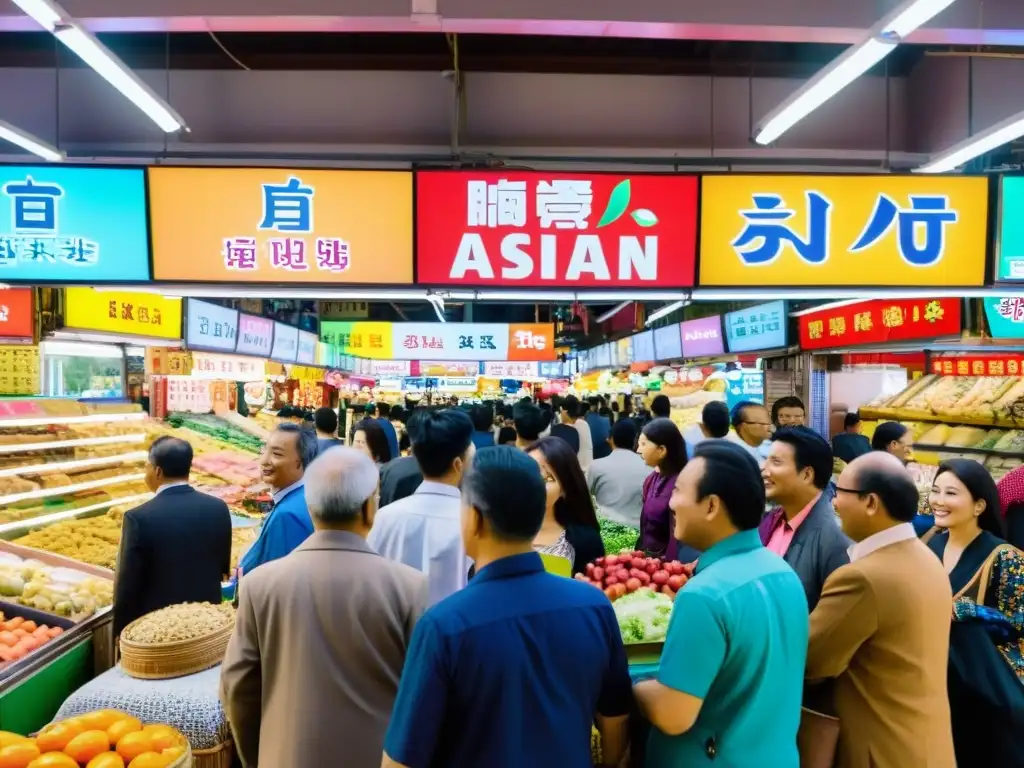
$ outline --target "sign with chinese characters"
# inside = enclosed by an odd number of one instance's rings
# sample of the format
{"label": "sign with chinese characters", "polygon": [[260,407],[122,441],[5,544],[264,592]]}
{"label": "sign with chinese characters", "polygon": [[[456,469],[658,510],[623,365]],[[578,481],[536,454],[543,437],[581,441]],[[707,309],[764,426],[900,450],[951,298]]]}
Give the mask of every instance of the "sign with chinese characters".
{"label": "sign with chinese characters", "polygon": [[764,350],[785,347],[787,343],[788,318],[786,314],[785,302],[780,300],[725,314],[726,336],[728,351],[733,353]]}
{"label": "sign with chinese characters", "polygon": [[369,315],[369,301],[319,301],[319,316],[321,320],[343,320],[366,319]]}
{"label": "sign with chinese characters", "polygon": [[167,411],[204,414],[213,411],[212,381],[186,376],[175,376],[167,376]]}
{"label": "sign with chinese characters", "polygon": [[480,363],[472,361],[445,361],[410,361],[409,375],[415,377],[434,376],[449,376],[460,377],[475,376],[480,373]]}
{"label": "sign with chinese characters", "polygon": [[0,346],[0,395],[38,395],[41,391],[40,364],[39,346]]}
{"label": "sign with chinese characters", "polygon": [[997,280],[1016,281],[1024,280],[1024,176],[1001,176],[1000,181],[1000,199],[997,246]]}
{"label": "sign with chinese characters", "polygon": [[1013,296],[1011,297],[992,297],[983,299],[984,308],[990,332],[993,338],[1006,339],[1024,339],[1024,296]]}
{"label": "sign with chinese characters", "polygon": [[96,168],[49,166],[0,166],[0,281],[55,282],[69,283],[140,282],[149,280],[147,223],[144,171],[140,169]]}
{"label": "sign with chinese characters", "polygon": [[420,171],[416,175],[417,242],[417,282],[440,285],[586,288],[590,287],[687,287],[694,286],[698,177],[661,174],[632,175],[521,171],[437,171]]}
{"label": "sign with chinese characters", "polygon": [[495,361],[484,363],[484,375],[491,378],[502,379],[530,379],[538,377],[538,363],[532,362]]}
{"label": "sign with chinese characters", "polygon": [[645,331],[632,336],[632,348],[633,352],[632,356],[634,362],[652,362],[656,359],[655,354],[654,331]]}
{"label": "sign with chinese characters", "polygon": [[0,290],[0,338],[11,339],[34,339],[34,329],[33,288],[9,288]]}
{"label": "sign with chinese characters", "polygon": [[680,323],[680,328],[683,356],[687,358],[720,355],[724,353],[724,341],[722,335],[722,316],[713,316]]}
{"label": "sign with chinese characters", "polygon": [[188,168],[160,167],[148,169],[154,279],[236,283],[405,284],[412,283],[412,173],[395,171],[262,169],[250,168]]}
{"label": "sign with chinese characters", "polygon": [[547,378],[558,378],[565,375],[564,367],[566,363],[556,362],[545,362],[539,363],[539,368],[538,373],[540,377]]}
{"label": "sign with chinese characters", "polygon": [[392,359],[392,324],[388,322],[366,321],[320,321],[320,336],[321,340],[335,347],[340,354],[355,356],[371,359]]}
{"label": "sign with chinese characters", "polygon": [[1015,353],[997,354],[998,355],[939,357],[931,360],[931,371],[936,374],[945,375],[980,376],[1017,376],[1024,375],[1024,354]]}
{"label": "sign with chinese characters", "polygon": [[298,332],[298,345],[296,361],[300,364],[309,365],[316,365],[316,346],[318,342],[318,338],[316,334],[300,330]]}
{"label": "sign with chinese characters", "polygon": [[264,360],[250,357],[225,355],[197,352],[192,354],[192,367],[191,376],[208,379],[223,379],[233,381],[262,381],[266,376],[266,368]]}
{"label": "sign with chinese characters", "polygon": [[71,329],[178,340],[182,338],[182,300],[178,298],[167,298],[155,293],[97,291],[91,288],[79,287],[68,287],[65,293],[66,300],[64,326]]}
{"label": "sign with chinese characters", "polygon": [[701,286],[980,286],[984,283],[988,213],[988,180],[980,177],[912,175],[830,176],[782,176],[725,174],[702,177],[700,281]]}
{"label": "sign with chinese characters", "polygon": [[371,373],[376,377],[402,377],[410,375],[410,361],[386,360],[373,360],[371,363]]}
{"label": "sign with chinese characters", "polygon": [[654,337],[655,357],[656,361],[667,361],[682,358],[683,354],[681,340],[680,323],[654,329]]}
{"label": "sign with chinese characters", "polygon": [[239,314],[236,310],[191,298],[187,302],[186,312],[187,316],[185,342],[190,349],[203,349],[226,352],[235,352],[236,346]]}
{"label": "sign with chinese characters", "polygon": [[440,391],[453,392],[462,392],[475,391],[477,387],[477,377],[446,377],[437,379],[437,384],[436,388]]}
{"label": "sign with chinese characters", "polygon": [[263,357],[269,357],[271,352],[274,326],[274,320],[241,313],[239,315],[236,353]]}
{"label": "sign with chinese characters", "polygon": [[724,373],[727,385],[726,390],[726,403],[730,411],[737,405],[744,402],[764,403],[764,373],[759,370],[751,371],[747,370],[735,369]]}
{"label": "sign with chinese characters", "polygon": [[337,346],[344,353],[372,360],[481,361],[487,360],[542,361],[556,359],[553,324],[451,323],[407,323],[323,321],[321,325],[321,339]]}
{"label": "sign with chinese characters", "polygon": [[192,369],[192,353],[188,351],[148,346],[145,349],[145,373],[149,375],[188,375]]}
{"label": "sign with chinese characters", "polygon": [[855,303],[809,313],[799,317],[800,347],[805,350],[826,349],[869,344],[882,344],[920,339],[931,339],[959,335],[961,331],[961,299],[881,299]]}
{"label": "sign with chinese characters", "polygon": [[296,362],[298,343],[298,328],[278,322],[274,322],[274,340],[271,353],[271,359],[282,362]]}

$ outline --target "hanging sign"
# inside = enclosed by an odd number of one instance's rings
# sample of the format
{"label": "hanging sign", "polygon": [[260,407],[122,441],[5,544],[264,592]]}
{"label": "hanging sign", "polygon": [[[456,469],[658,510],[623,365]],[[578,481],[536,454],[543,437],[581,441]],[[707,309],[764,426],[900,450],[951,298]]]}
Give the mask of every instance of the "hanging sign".
{"label": "hanging sign", "polygon": [[879,299],[820,310],[799,317],[800,347],[806,350],[837,348],[854,345],[877,344],[936,338],[959,335],[961,331],[961,299]]}
{"label": "hanging sign", "polygon": [[248,357],[195,352],[192,356],[192,365],[191,376],[206,379],[221,379],[233,381],[262,381],[266,376],[266,369],[264,360]]}
{"label": "hanging sign", "polygon": [[1024,297],[1018,296],[1011,297],[996,297],[983,299],[984,308],[990,332],[993,338],[1006,339],[1024,339]]}
{"label": "hanging sign", "polygon": [[477,377],[446,377],[437,379],[437,383],[436,387],[439,391],[446,392],[458,392],[475,391],[477,387]]}
{"label": "hanging sign", "polygon": [[[484,363],[484,376],[496,379],[530,379],[538,377],[538,363],[534,362],[491,361]],[[549,365],[555,365],[552,363],[545,363],[540,366]]]}
{"label": "hanging sign", "polygon": [[683,357],[681,338],[680,324],[676,323],[671,325],[654,329],[655,361],[667,361],[679,359]]}
{"label": "hanging sign", "polygon": [[9,288],[0,290],[0,338],[7,339],[33,339],[34,331],[33,288]]}
{"label": "hanging sign", "polygon": [[167,411],[172,412],[179,412],[203,414],[211,412],[213,408],[212,381],[186,376],[167,376]]}
{"label": "hanging sign", "polygon": [[95,168],[48,166],[0,166],[0,281],[55,282],[67,283],[144,282],[149,280],[148,241],[144,171],[140,169]]}
{"label": "hanging sign", "polygon": [[236,310],[191,298],[187,302],[186,345],[191,349],[202,349],[235,353],[236,346],[239,314]]}
{"label": "hanging sign", "polygon": [[963,356],[935,358],[931,362],[931,369],[933,373],[943,375],[972,376],[1019,376],[1024,374],[1024,354],[1014,353],[1004,353],[995,355],[975,356]]}
{"label": "hanging sign", "polygon": [[300,330],[298,332],[298,341],[296,361],[301,364],[308,365],[316,365],[316,346],[318,342],[318,338],[316,334]]}
{"label": "hanging sign", "polygon": [[145,373],[151,375],[187,375],[193,370],[192,352],[165,348],[148,346],[145,349]]}
{"label": "hanging sign", "polygon": [[272,348],[274,321],[269,319],[241,313],[239,317],[238,333],[236,353],[269,358]]}
{"label": "hanging sign", "polygon": [[0,346],[0,395],[38,395],[41,391],[40,364],[40,355],[38,346],[9,346]]}
{"label": "hanging sign", "polygon": [[407,284],[412,283],[412,173],[397,171],[158,167],[148,169],[154,279],[234,283]]}
{"label": "hanging sign", "polygon": [[787,346],[787,337],[788,319],[786,312],[785,302],[780,300],[725,314],[726,339],[729,353],[768,350]]}
{"label": "hanging sign", "polygon": [[655,354],[654,331],[645,331],[632,336],[632,346],[633,352],[632,357],[634,362],[652,362],[656,360]]}
{"label": "hanging sign", "polygon": [[274,340],[271,353],[271,359],[281,362],[296,362],[298,343],[298,328],[278,322],[274,322]]}
{"label": "hanging sign", "polygon": [[182,300],[177,298],[167,298],[155,293],[97,291],[91,288],[79,287],[69,287],[65,293],[66,303],[64,321],[64,326],[71,329],[178,340],[182,338]]}
{"label": "hanging sign", "polygon": [[336,347],[340,354],[376,359],[392,360],[392,323],[375,321],[320,321],[320,339]]}
{"label": "hanging sign", "polygon": [[420,171],[416,175],[417,241],[417,279],[420,283],[441,285],[584,288],[589,287],[690,287],[694,285],[697,212],[697,177],[662,174],[638,174],[632,175],[521,171],[437,171]]}
{"label": "hanging sign", "polygon": [[725,372],[725,378],[727,383],[726,390],[726,402],[730,411],[737,405],[744,402],[764,403],[764,375],[762,371],[746,371],[738,369]]}
{"label": "hanging sign", "polygon": [[410,361],[386,360],[371,360],[371,374],[376,377],[400,377],[410,375]]}
{"label": "hanging sign", "polygon": [[980,177],[913,175],[825,176],[724,174],[702,177],[700,284],[706,286],[760,287],[765,286],[926,286],[963,287],[984,285],[988,216],[988,180]]}
{"label": "hanging sign", "polygon": [[1024,280],[1024,176],[1001,176],[1000,181],[1000,198],[997,249],[997,280],[1016,281]]}
{"label": "hanging sign", "polygon": [[[340,351],[367,359],[390,360],[473,360],[545,361],[555,359],[554,324],[449,323],[407,323],[323,321],[320,328],[321,338],[326,342],[336,345]],[[368,367],[367,374],[372,375]]]}
{"label": "hanging sign", "polygon": [[682,322],[679,326],[680,330],[683,356],[689,358],[695,357],[720,355],[724,353],[724,341],[722,331],[722,319],[720,315]]}
{"label": "hanging sign", "polygon": [[410,361],[409,375],[413,377],[436,376],[450,376],[461,377],[478,375],[480,370],[480,363],[473,361]]}

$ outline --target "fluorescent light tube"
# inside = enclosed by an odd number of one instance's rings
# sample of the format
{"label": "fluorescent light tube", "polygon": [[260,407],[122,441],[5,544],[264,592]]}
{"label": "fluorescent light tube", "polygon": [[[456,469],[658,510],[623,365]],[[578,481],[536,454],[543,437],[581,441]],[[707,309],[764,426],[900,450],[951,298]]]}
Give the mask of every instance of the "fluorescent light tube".
{"label": "fluorescent light tube", "polygon": [[184,120],[114,54],[93,35],[82,28],[76,23],[72,22],[66,26],[59,27],[54,33],[57,38],[140,109],[164,131],[170,133],[185,128]]}
{"label": "fluorescent light tube", "polygon": [[969,161],[998,147],[1024,136],[1024,112],[1015,115],[951,147],[915,170],[921,173],[942,173],[951,171]]}
{"label": "fluorescent light tube", "polygon": [[[32,466],[22,466],[0,469],[0,477],[8,477],[26,474],[42,474],[72,469],[82,469],[87,467],[118,463],[136,462],[146,459],[149,454],[145,451],[137,451],[129,453],[111,456],[90,458],[57,462],[44,463]],[[36,446],[32,445],[32,450],[39,450]]]}
{"label": "fluorescent light tube", "polygon": [[884,35],[895,35],[902,39],[929,21],[951,5],[956,0],[918,0],[907,5],[901,6],[883,20],[880,25],[880,33]]}
{"label": "fluorescent light tube", "polygon": [[[41,426],[92,423],[101,423],[117,421],[133,421],[147,418],[147,414],[140,412],[127,413],[94,414],[64,417],[58,416],[50,416],[43,418],[0,419],[0,427],[7,428],[18,427]],[[24,444],[24,450],[28,451],[37,449],[33,444]]]}
{"label": "fluorescent light tube", "polygon": [[4,121],[0,121],[0,138],[20,147],[35,155],[51,162],[58,162],[66,159],[65,153],[36,137]]}
{"label": "fluorescent light tube", "polygon": [[147,435],[143,433],[128,435],[117,435],[86,438],[79,438],[67,440],[26,444],[22,443],[0,445],[0,454],[15,453],[24,453],[72,447],[127,443],[140,443],[145,441]]}
{"label": "fluorescent light tube", "polygon": [[144,493],[109,500],[90,505],[41,516],[14,521],[0,525],[0,534],[31,528],[37,528],[59,521],[77,517],[96,510],[121,505],[140,503],[153,497],[153,493]]}
{"label": "fluorescent light tube", "polygon": [[60,7],[45,0],[13,0],[11,1],[46,30],[52,33],[65,20],[66,15]]}
{"label": "fluorescent light tube", "polygon": [[42,488],[32,491],[7,495],[0,498],[0,506],[9,505],[20,501],[72,494],[81,491],[145,479],[145,472],[109,477],[65,486]]}
{"label": "fluorescent light tube", "polygon": [[599,323],[605,322],[620,312],[633,303],[631,299],[627,301],[624,301],[612,309],[599,316],[596,321]]}
{"label": "fluorescent light tube", "polygon": [[645,325],[649,325],[659,319],[686,306],[690,302],[686,301],[677,301],[659,309],[650,315],[645,322]]}

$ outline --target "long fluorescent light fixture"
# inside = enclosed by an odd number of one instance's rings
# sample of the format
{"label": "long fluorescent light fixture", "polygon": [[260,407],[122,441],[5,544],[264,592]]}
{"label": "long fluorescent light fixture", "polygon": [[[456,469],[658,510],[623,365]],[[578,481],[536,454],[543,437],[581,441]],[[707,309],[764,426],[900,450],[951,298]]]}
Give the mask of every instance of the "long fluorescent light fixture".
{"label": "long fluorescent light fixture", "polygon": [[17,6],[58,39],[141,110],[163,130],[168,133],[187,128],[181,116],[134,73],[111,51],[76,21],[59,5],[51,0],[12,0]]}
{"label": "long fluorescent light fixture", "polygon": [[645,322],[645,325],[649,325],[659,319],[686,306],[690,303],[688,300],[682,300],[667,305],[657,310],[648,317]]}
{"label": "long fluorescent light fixture", "polygon": [[40,139],[0,119],[0,138],[17,146],[39,157],[52,162],[58,162],[66,159],[66,154]]}
{"label": "long fluorescent light fixture", "polygon": [[596,321],[599,323],[603,323],[612,318],[631,304],[634,302],[632,300],[628,300],[622,302],[610,310],[599,316]]}
{"label": "long fluorescent light fixture", "polygon": [[967,162],[998,147],[1024,136],[1024,112],[1021,112],[951,147],[915,170],[920,173],[942,173],[952,171]]}
{"label": "long fluorescent light fixture", "polygon": [[753,140],[760,145],[771,144],[792,127],[890,54],[906,36],[950,6],[956,0],[907,0],[871,28],[864,40],[848,49],[808,81],[758,124]]}

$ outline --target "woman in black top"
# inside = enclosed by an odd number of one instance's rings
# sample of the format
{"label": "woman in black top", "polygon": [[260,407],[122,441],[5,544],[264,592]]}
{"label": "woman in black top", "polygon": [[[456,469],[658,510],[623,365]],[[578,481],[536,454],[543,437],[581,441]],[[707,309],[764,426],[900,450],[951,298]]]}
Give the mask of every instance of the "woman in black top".
{"label": "woman in black top", "polygon": [[527,453],[538,462],[547,487],[547,505],[545,521],[534,542],[534,548],[539,552],[562,556],[570,561],[573,574],[584,572],[586,564],[605,554],[599,526],[590,493],[576,454],[565,440],[557,437],[547,437],[536,441],[527,448]]}

